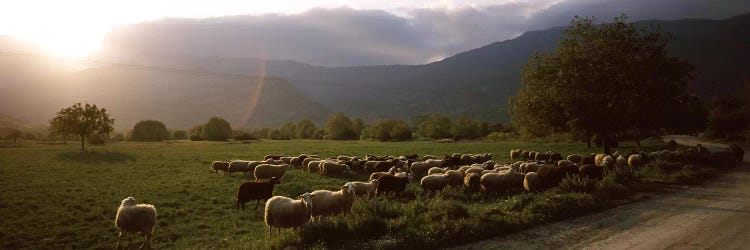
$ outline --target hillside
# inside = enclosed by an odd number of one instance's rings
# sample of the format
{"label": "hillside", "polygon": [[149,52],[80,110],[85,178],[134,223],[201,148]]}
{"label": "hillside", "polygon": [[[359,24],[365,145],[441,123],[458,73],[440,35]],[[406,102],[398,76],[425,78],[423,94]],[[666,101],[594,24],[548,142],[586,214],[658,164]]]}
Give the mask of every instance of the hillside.
{"label": "hillside", "polygon": [[235,126],[239,125],[260,126],[276,125],[286,121],[294,121],[307,117],[316,121],[326,117],[329,113],[326,108],[310,100],[291,85],[281,79],[265,78],[259,92],[259,78],[230,77],[212,74],[199,74],[122,66],[105,66],[47,78],[11,88],[0,93],[0,111],[33,123],[44,123],[51,119],[57,111],[76,102],[86,102],[96,104],[107,109],[115,120],[116,129],[129,129],[138,121],[146,119],[155,119],[163,121],[169,128],[186,128],[206,121],[211,116],[223,117]]}
{"label": "hillside", "polygon": [[[519,77],[521,69],[531,55],[537,52],[549,52],[555,48],[563,27],[558,27],[545,30],[528,32],[514,39],[494,43],[455,55],[438,62],[424,65],[395,65],[329,68],[287,61],[262,60],[249,58],[205,58],[176,55],[161,55],[157,57],[135,53],[120,53],[115,57],[131,62],[202,70],[216,72],[255,75],[262,73],[287,79],[308,96],[334,111],[340,111],[369,120],[388,117],[410,118],[419,113],[432,112],[447,113],[454,116],[466,116],[495,121],[509,121],[506,110],[507,98],[515,94],[520,87]],[[750,42],[750,31],[746,29],[750,24],[750,13],[720,21],[713,20],[643,21],[636,24],[644,29],[656,24],[674,37],[669,47],[670,54],[691,62],[697,69],[696,79],[690,86],[691,90],[705,98],[732,92],[741,82],[750,80]]]}

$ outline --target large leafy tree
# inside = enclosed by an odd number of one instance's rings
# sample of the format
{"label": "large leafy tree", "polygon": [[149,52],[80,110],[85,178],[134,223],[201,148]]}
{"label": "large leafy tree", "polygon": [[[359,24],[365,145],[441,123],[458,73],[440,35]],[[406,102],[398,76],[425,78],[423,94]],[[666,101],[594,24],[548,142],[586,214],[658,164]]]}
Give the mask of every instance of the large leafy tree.
{"label": "large leafy tree", "polygon": [[330,139],[337,140],[346,140],[357,139],[359,132],[354,130],[354,125],[351,119],[339,111],[338,113],[329,117],[326,124],[326,131]]}
{"label": "large leafy tree", "polygon": [[134,127],[132,134],[132,140],[137,141],[150,142],[168,140],[169,138],[169,132],[166,127],[161,121],[153,120],[146,120],[138,122]]}
{"label": "large leafy tree", "polygon": [[[556,50],[548,54],[537,54],[531,57],[523,68],[521,80],[524,86],[510,101],[512,119],[519,131],[528,135],[538,136],[556,132],[568,132],[581,135],[595,135],[606,140],[627,131],[640,131],[636,134],[657,133],[672,126],[670,119],[676,113],[683,113],[683,103],[695,101],[686,93],[686,83],[693,78],[694,67],[690,64],[667,55],[666,46],[671,37],[657,29],[638,29],[631,23],[626,23],[627,16],[623,15],[614,19],[614,23],[596,24],[594,18],[575,18],[564,32]],[[604,151],[609,152],[611,143],[604,141]]]}
{"label": "large leafy tree", "polygon": [[217,117],[211,117],[207,123],[202,126],[201,131],[201,137],[206,140],[213,141],[224,141],[229,139],[232,135],[232,129],[230,124],[225,120],[221,118]]}
{"label": "large leafy tree", "polygon": [[56,116],[50,121],[50,129],[51,133],[61,135],[66,138],[72,135],[80,137],[81,141],[81,151],[85,150],[84,144],[86,137],[95,136],[106,137],[113,129],[114,122],[104,108],[99,108],[95,105],[77,103],[69,107],[64,108],[58,112]]}

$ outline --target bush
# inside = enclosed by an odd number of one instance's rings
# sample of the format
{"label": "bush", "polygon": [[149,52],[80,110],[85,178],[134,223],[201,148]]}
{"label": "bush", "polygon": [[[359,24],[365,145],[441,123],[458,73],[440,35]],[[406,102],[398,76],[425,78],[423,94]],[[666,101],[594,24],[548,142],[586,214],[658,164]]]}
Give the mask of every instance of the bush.
{"label": "bush", "polygon": [[212,141],[226,141],[231,137],[232,133],[232,129],[229,123],[225,120],[221,118],[216,117],[212,117],[202,128],[201,137],[207,140]]}
{"label": "bush", "polygon": [[183,140],[188,139],[188,133],[186,131],[182,130],[175,130],[173,134],[173,139],[178,140]]}
{"label": "bush", "polygon": [[340,112],[339,112],[334,115],[328,118],[326,125],[326,132],[329,139],[336,140],[350,140],[359,138],[359,131],[355,131],[354,125],[349,117]]}
{"label": "bush", "polygon": [[400,140],[410,140],[412,137],[412,132],[405,120],[387,119],[382,119],[376,123],[366,129],[362,130],[361,135],[362,139],[373,139],[381,141]]}
{"label": "bush", "polygon": [[203,131],[203,126],[201,125],[197,125],[190,129],[190,140],[193,141],[200,141],[204,140],[203,135],[202,137]]}
{"label": "bush", "polygon": [[169,139],[169,133],[166,127],[162,122],[155,120],[145,120],[137,122],[133,129],[131,138],[133,141],[146,142],[150,142],[161,141]]}
{"label": "bush", "polygon": [[487,135],[486,139],[491,142],[502,142],[507,141],[513,139],[515,139],[515,135],[511,134],[513,133],[501,132],[493,132],[488,135]]}
{"label": "bush", "polygon": [[257,138],[256,138],[249,133],[245,132],[239,132],[234,138],[234,139],[239,141],[248,140],[257,140]]}

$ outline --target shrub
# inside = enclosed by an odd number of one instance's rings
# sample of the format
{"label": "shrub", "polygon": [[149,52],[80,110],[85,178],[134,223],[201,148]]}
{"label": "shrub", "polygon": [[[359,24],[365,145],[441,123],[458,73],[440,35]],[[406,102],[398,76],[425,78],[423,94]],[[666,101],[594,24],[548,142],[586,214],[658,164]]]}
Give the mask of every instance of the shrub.
{"label": "shrub", "polygon": [[201,125],[196,125],[190,129],[190,140],[193,141],[200,141],[204,140],[203,135],[202,137],[203,131],[203,126]]}
{"label": "shrub", "polygon": [[182,130],[175,130],[173,134],[173,139],[178,140],[183,140],[188,139],[188,133],[186,131]]}
{"label": "shrub", "polygon": [[233,138],[236,140],[257,140],[257,138],[256,138],[249,133],[245,132],[240,132]]}
{"label": "shrub", "polygon": [[135,125],[132,132],[132,140],[142,142],[150,142],[161,141],[169,139],[169,133],[166,127],[162,122],[155,120],[146,120],[137,122]]}
{"label": "shrub", "polygon": [[231,137],[232,133],[232,129],[229,123],[225,120],[221,118],[216,117],[212,117],[203,127],[201,133],[201,137],[207,140],[212,141],[223,141],[227,140]]}

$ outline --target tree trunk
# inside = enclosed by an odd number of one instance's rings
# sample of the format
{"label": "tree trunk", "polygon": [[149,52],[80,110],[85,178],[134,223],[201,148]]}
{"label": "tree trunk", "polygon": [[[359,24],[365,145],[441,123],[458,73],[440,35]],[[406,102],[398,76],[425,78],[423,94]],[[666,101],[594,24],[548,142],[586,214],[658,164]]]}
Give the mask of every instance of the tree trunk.
{"label": "tree trunk", "polygon": [[586,147],[589,148],[593,147],[591,145],[591,135],[586,135],[586,140],[585,138],[586,143]]}
{"label": "tree trunk", "polygon": [[85,151],[84,146],[85,137],[83,136],[79,137],[81,138],[81,150],[84,151]]}

